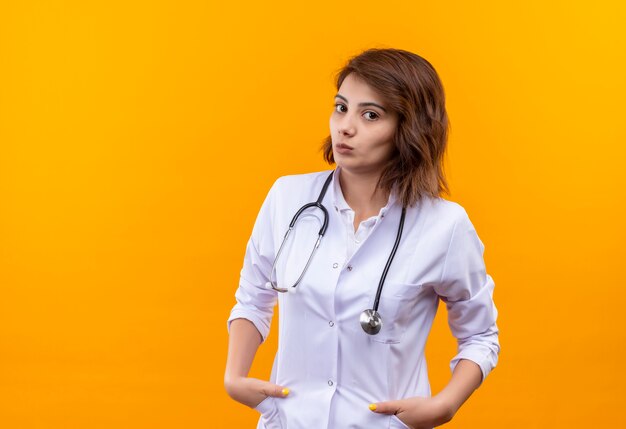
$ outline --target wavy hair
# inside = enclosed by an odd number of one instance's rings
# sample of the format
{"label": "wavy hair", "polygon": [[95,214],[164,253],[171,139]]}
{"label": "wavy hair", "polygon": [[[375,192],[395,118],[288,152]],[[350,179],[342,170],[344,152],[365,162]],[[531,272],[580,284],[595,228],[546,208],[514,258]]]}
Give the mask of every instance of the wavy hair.
{"label": "wavy hair", "polygon": [[[446,150],[449,131],[449,122],[445,106],[444,88],[434,67],[425,59],[414,53],[398,49],[369,49],[354,57],[336,75],[336,85],[337,91],[346,77],[353,73],[380,94],[388,104],[398,115],[399,121],[394,137],[395,153],[384,168],[377,185],[390,193],[395,184],[400,200],[404,206],[413,206],[425,196],[437,198],[442,194],[450,194],[444,171],[443,159]],[[334,164],[331,135],[324,139],[322,147],[324,159],[330,164]]]}

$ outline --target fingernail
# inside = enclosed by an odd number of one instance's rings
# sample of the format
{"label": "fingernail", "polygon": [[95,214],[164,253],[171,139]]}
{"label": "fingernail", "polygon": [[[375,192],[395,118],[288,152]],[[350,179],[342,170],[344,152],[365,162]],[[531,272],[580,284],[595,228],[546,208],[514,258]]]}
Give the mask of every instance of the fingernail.
{"label": "fingernail", "polygon": [[376,404],[373,403],[369,405],[369,409],[372,411],[375,411],[377,408]]}
{"label": "fingernail", "polygon": [[290,392],[288,388],[283,388],[282,391],[283,396],[287,396],[289,393]]}

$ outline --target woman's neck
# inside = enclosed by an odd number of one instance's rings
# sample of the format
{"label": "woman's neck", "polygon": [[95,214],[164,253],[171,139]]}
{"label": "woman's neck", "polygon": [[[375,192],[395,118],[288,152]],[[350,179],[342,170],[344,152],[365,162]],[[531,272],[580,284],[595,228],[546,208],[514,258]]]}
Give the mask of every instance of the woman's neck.
{"label": "woman's neck", "polygon": [[340,185],[344,198],[349,206],[355,213],[355,218],[365,218],[377,215],[382,207],[386,205],[389,197],[389,193],[382,189],[376,186],[380,176],[380,172],[368,173],[359,173],[357,174],[341,169],[339,176]]}

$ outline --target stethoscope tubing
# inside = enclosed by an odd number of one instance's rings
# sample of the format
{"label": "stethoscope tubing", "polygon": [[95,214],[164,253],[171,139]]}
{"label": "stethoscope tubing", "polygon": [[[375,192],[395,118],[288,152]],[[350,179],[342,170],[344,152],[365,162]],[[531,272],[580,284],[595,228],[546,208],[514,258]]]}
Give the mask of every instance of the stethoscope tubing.
{"label": "stethoscope tubing", "polygon": [[400,220],[395,242],[380,279],[377,291],[374,302],[373,309],[376,312],[378,308],[384,282],[400,242],[403,230],[404,223],[406,212],[406,208],[403,206]]}
{"label": "stethoscope tubing", "polygon": [[[294,215],[285,234],[273,263],[272,267],[266,287],[279,292],[295,292],[298,285],[302,280],[309,267],[314,256],[327,229],[329,221],[329,215],[327,209],[323,206],[322,201],[325,195],[334,173],[334,170],[327,178],[319,195],[317,201],[303,205]],[[304,268],[299,277],[293,285],[286,288],[281,288],[271,279],[288,238],[299,218],[302,213],[306,210],[312,207],[322,209],[324,216],[323,224],[319,231],[317,239]],[[382,318],[378,312],[379,305],[384,283],[400,242],[403,230],[406,213],[406,207],[403,205],[397,235],[391,252],[388,258],[380,278],[372,309],[365,310],[361,313],[360,322],[363,329],[368,335],[376,335],[382,327]]]}

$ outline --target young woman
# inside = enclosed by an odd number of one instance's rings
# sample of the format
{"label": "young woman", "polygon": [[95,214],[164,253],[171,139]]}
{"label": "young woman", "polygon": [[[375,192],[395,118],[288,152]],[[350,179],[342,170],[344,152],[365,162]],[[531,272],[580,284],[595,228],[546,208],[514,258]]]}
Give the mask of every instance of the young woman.
{"label": "young woman", "polygon": [[[338,75],[334,110],[330,119],[330,135],[323,144],[325,160],[336,165],[335,170],[281,177],[273,185],[260,210],[247,247],[235,305],[228,320],[230,339],[224,386],[233,399],[261,412],[258,428],[276,429],[323,428],[396,428],[429,429],[449,421],[497,363],[499,352],[497,313],[493,298],[494,281],[486,272],[483,256],[484,248],[464,208],[439,196],[448,190],[442,167],[449,132],[443,87],[433,66],[417,54],[395,49],[371,49],[351,59]],[[458,352],[451,362],[452,377],[444,389],[432,397],[423,350],[440,300],[446,304],[451,332],[458,340]],[[268,334],[274,306],[279,303],[279,342],[270,382],[247,377],[256,350]],[[286,238],[285,234],[295,219],[295,226]],[[302,206],[314,202],[298,214]]]}

